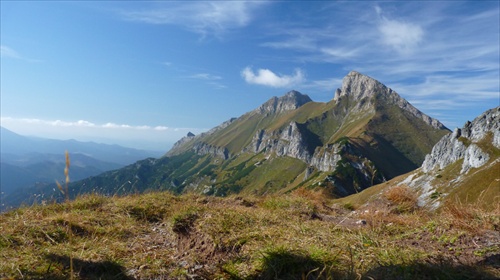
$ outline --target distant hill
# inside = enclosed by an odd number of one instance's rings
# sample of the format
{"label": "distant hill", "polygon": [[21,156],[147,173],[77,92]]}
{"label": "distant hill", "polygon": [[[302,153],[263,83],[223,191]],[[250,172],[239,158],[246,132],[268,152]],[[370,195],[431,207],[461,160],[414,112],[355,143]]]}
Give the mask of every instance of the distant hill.
{"label": "distant hill", "polygon": [[[97,192],[111,195],[143,192],[147,190],[167,190],[177,193],[191,191],[220,196],[241,192],[254,194],[285,193],[300,187],[319,188],[328,196],[341,197],[349,195],[413,170],[419,167],[436,142],[450,131],[438,121],[422,113],[391,89],[372,78],[354,71],[344,78],[342,86],[336,91],[333,99],[326,103],[314,102],[306,95],[293,90],[281,97],[274,97],[257,108],[237,118],[233,118],[205,133],[195,136],[191,134],[178,141],[164,157],[157,159],[146,159],[118,170],[112,171],[71,184],[72,194]],[[52,187],[42,194],[47,200],[53,195]]]}
{"label": "distant hill", "polygon": [[63,155],[66,150],[74,154],[83,154],[95,159],[106,162],[118,164],[123,166],[144,158],[151,157],[155,157],[159,156],[159,152],[141,150],[114,145],[96,143],[92,142],[82,142],[75,140],[59,140],[31,137],[22,136],[11,131],[5,128],[1,127],[1,135],[0,133],[1,145],[0,150],[2,157],[2,162],[7,162],[16,165],[22,165],[29,160],[36,160],[39,156],[35,158],[30,156],[26,157],[25,155],[35,154],[50,154]]}
{"label": "distant hill", "polygon": [[[13,196],[24,197],[24,188],[41,187],[53,184],[56,179],[62,181],[65,162],[64,152],[69,150],[71,161],[71,180],[76,181],[111,170],[117,169],[141,159],[161,156],[161,153],[127,148],[116,145],[99,144],[90,142],[81,142],[74,140],[58,140],[28,137],[20,135],[1,127],[0,184],[2,205],[11,205]],[[17,191],[16,195],[12,194]]]}

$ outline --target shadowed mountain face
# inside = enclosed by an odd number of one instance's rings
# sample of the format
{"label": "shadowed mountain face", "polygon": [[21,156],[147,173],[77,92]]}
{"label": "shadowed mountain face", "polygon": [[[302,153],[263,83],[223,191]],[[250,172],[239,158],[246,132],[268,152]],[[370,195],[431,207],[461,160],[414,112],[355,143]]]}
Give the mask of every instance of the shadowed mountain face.
{"label": "shadowed mountain face", "polygon": [[109,172],[74,184],[76,193],[95,191],[113,194],[140,192],[150,189],[170,190],[177,193],[192,191],[215,195],[242,192],[260,194],[289,191],[302,186],[319,187],[332,196],[346,196],[414,169],[421,165],[425,157],[440,138],[450,132],[440,122],[422,113],[391,89],[369,77],[353,71],[344,78],[342,86],[336,91],[333,99],[326,103],[313,102],[308,96],[293,90],[281,97],[273,97],[258,108],[199,135],[190,134],[177,142],[163,158],[156,160],[150,159],[141,161],[116,171]]}

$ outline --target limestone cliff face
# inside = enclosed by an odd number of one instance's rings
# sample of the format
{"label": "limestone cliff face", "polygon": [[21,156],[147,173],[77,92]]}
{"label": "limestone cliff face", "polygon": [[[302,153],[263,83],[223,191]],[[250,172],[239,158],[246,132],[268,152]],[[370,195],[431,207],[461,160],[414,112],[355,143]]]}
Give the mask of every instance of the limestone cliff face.
{"label": "limestone cliff face", "polygon": [[427,172],[436,169],[443,169],[450,164],[462,159],[464,160],[462,165],[461,174],[465,173],[472,168],[477,168],[485,164],[490,159],[490,155],[485,151],[482,150],[479,144],[482,141],[487,141],[495,147],[500,148],[500,106],[485,112],[471,122],[467,122],[462,129],[456,128],[454,132],[444,137],[435,145],[430,154],[426,156],[424,163],[422,165],[422,171]]}
{"label": "limestone cliff face", "polygon": [[269,133],[264,130],[261,130],[256,133],[250,146],[253,153],[257,153],[261,152],[274,153],[279,156],[288,156],[299,159],[307,163],[310,161],[312,154],[307,150],[308,142],[304,135],[304,131],[301,130],[296,122],[291,122],[286,128]]}
{"label": "limestone cliff face", "polygon": [[203,142],[199,142],[194,145],[193,150],[196,154],[201,155],[206,155],[208,154],[214,156],[212,157],[217,157],[225,160],[229,159],[230,155],[230,154],[227,148],[214,146]]}
{"label": "limestone cliff face", "polygon": [[310,162],[310,165],[316,168],[320,171],[327,172],[333,171],[337,166],[337,164],[342,158],[340,154],[342,148],[340,144],[336,144],[328,145],[324,147],[317,149],[316,150]]}
{"label": "limestone cliff face", "polygon": [[250,146],[250,150],[255,153],[264,152],[269,155],[273,153],[279,156],[287,156],[301,160],[318,170],[326,172],[334,170],[340,158],[338,154],[341,147],[337,144],[332,144],[325,147],[313,145],[319,141],[311,138],[315,137],[303,126],[295,122],[292,122],[283,129],[268,133],[264,130],[258,131],[255,135]]}

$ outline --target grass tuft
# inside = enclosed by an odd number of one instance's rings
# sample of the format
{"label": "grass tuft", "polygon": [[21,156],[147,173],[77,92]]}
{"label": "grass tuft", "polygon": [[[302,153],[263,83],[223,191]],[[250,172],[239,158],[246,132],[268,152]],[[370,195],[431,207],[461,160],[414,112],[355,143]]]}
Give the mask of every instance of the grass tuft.
{"label": "grass tuft", "polygon": [[390,188],[386,191],[385,191],[383,196],[394,206],[393,210],[397,213],[406,213],[415,211],[418,207],[417,199],[417,195],[414,190],[406,186],[397,186]]}

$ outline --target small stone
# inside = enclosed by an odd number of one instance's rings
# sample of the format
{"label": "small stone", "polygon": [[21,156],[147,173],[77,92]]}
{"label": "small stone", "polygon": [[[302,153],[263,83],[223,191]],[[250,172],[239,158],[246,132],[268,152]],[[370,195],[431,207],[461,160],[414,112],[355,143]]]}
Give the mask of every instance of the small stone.
{"label": "small stone", "polygon": [[360,220],[355,223],[361,225],[366,225],[367,224],[366,220]]}

